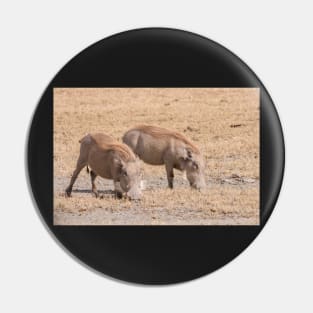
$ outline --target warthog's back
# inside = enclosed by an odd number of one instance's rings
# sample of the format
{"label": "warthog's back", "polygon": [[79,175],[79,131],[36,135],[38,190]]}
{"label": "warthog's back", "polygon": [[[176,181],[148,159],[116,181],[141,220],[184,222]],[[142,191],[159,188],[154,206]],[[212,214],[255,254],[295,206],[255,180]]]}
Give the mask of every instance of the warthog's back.
{"label": "warthog's back", "polygon": [[102,133],[96,133],[94,134],[88,134],[79,141],[80,142],[82,146],[84,146],[88,149],[94,151],[105,153],[111,152],[111,151],[115,152],[121,156],[123,160],[127,161],[128,160],[134,160],[135,156],[133,152],[127,145],[120,143],[110,136]]}
{"label": "warthog's back", "polygon": [[174,139],[175,140],[183,142],[185,144],[194,150],[194,152],[199,153],[199,151],[197,147],[188,139],[183,135],[182,134],[172,130],[155,126],[147,125],[140,125],[133,128],[145,134],[147,134],[153,137],[154,139],[163,140],[169,141]]}
{"label": "warthog's back", "polygon": [[163,128],[154,126],[146,125],[139,125],[126,132],[123,138],[123,142],[130,146],[135,153],[145,162],[154,165],[160,165],[164,163],[164,158],[165,153],[171,154],[172,151],[172,156],[174,159],[175,150],[180,147],[188,147],[196,153],[200,153],[198,149],[193,143],[180,133]]}

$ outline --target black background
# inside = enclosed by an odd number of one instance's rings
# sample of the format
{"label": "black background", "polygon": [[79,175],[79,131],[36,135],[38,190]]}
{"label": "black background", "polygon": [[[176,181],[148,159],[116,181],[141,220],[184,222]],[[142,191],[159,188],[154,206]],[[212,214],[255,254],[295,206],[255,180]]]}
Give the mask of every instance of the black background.
{"label": "black background", "polygon": [[[137,283],[156,284],[174,283],[189,280],[211,272],[226,264],[244,250],[260,232],[271,213],[276,202],[281,185],[284,167],[284,145],[281,127],[275,108],[265,88],[252,71],[239,59],[228,50],[214,42],[194,34],[173,29],[142,29],[122,33],[103,40],[91,46],[72,59],[55,77],[44,92],[34,116],[29,134],[28,153],[29,178],[36,203],[46,223],[57,238],[70,252],[88,265],[99,271],[116,278]],[[261,222],[260,226],[53,226],[53,87],[259,87],[261,94],[261,198],[260,210]],[[54,265],[47,263],[48,271]],[[261,265],[261,259],[259,264],[253,264],[256,268]]]}

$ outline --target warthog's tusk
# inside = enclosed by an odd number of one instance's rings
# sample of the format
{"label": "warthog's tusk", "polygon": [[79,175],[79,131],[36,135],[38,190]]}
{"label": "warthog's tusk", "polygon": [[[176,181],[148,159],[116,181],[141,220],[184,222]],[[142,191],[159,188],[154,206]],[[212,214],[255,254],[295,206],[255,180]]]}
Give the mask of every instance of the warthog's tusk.
{"label": "warthog's tusk", "polygon": [[146,180],[141,180],[140,183],[140,188],[141,190],[145,190],[146,188]]}

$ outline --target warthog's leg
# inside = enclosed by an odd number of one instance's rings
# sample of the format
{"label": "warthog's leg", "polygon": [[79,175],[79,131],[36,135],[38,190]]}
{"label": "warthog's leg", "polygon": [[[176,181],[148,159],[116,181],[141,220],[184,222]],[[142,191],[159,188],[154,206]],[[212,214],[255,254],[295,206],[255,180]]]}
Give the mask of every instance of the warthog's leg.
{"label": "warthog's leg", "polygon": [[73,185],[75,182],[79,174],[83,167],[85,167],[87,165],[86,162],[81,160],[81,158],[79,158],[77,162],[76,168],[73,173],[71,179],[69,186],[66,189],[66,194],[69,198],[71,195]]}
{"label": "warthog's leg", "polygon": [[123,190],[122,189],[119,181],[114,181],[114,185],[116,197],[118,198],[122,198],[123,194]]}
{"label": "warthog's leg", "polygon": [[168,187],[172,189],[173,187],[174,174],[173,167],[171,163],[165,163],[166,170],[168,183]]}
{"label": "warthog's leg", "polygon": [[98,192],[95,184],[95,180],[97,176],[97,174],[91,170],[90,174],[92,187],[92,192],[95,196],[97,198],[98,196]]}

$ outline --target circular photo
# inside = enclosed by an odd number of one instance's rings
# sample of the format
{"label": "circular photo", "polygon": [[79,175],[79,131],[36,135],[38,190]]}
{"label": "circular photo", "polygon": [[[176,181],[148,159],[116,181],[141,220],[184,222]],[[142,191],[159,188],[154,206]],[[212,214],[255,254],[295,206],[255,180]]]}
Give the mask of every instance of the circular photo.
{"label": "circular photo", "polygon": [[28,144],[28,168],[31,188],[40,213],[51,232],[69,252],[91,268],[112,277],[131,282],[150,284],[167,284],[187,281],[212,272],[228,263],[242,252],[261,231],[274,208],[282,182],[284,166],[284,142],[279,119],[272,100],[260,81],[247,65],[227,49],[208,39],[192,33],[172,29],[150,28],[125,32],[104,39],[84,50],[67,63],[48,85],[37,107],[30,129]]}

